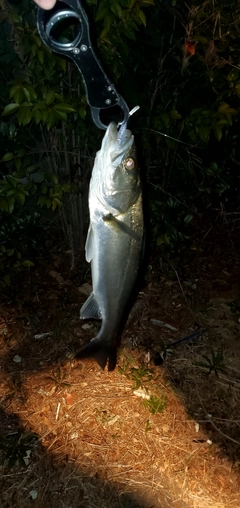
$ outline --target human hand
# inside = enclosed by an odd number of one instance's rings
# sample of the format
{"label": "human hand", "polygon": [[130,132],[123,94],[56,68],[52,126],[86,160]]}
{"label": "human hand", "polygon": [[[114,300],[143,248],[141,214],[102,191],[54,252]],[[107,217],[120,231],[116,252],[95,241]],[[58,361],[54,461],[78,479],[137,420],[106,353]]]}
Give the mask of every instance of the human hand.
{"label": "human hand", "polygon": [[48,10],[52,9],[56,3],[56,0],[34,0],[37,5],[43,9]]}

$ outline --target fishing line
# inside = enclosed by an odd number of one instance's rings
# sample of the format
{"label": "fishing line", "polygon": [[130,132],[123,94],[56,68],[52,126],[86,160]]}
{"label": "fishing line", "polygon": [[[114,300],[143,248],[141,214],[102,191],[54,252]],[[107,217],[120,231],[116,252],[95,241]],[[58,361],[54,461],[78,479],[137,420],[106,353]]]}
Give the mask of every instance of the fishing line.
{"label": "fishing line", "polygon": [[187,341],[193,339],[198,339],[202,335],[207,332],[207,329],[204,329],[196,331],[195,332],[187,336],[164,346],[164,350],[160,352],[157,352],[154,360],[154,364],[157,366],[162,365],[162,364],[166,359],[168,351],[170,354],[171,350],[171,347],[175,346],[183,342],[183,341]]}
{"label": "fishing line", "polygon": [[137,131],[144,130],[159,134],[163,136],[173,140],[179,143],[183,144],[192,148],[196,147],[199,144],[192,145],[188,143],[182,141],[178,139],[168,135],[167,134],[153,129],[147,128],[139,128],[135,130]]}

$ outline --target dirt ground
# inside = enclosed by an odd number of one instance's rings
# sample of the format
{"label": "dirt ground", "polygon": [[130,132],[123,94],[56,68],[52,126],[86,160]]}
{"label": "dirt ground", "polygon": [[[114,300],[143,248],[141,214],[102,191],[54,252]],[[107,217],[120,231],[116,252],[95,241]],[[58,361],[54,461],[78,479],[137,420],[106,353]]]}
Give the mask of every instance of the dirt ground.
{"label": "dirt ground", "polygon": [[[0,307],[1,368],[0,373],[0,508],[154,508],[183,507],[206,508],[240,508],[240,412],[240,333],[240,264],[238,258],[238,230],[230,231],[222,221],[213,226],[210,222],[196,234],[195,241],[182,260],[181,270],[174,270],[158,251],[151,256],[143,285],[124,331],[118,357],[118,366],[113,373],[104,372],[92,361],[74,361],[74,352],[95,335],[98,324],[79,321],[79,310],[90,289],[89,273],[84,265],[81,275],[70,273],[66,256],[53,247],[49,256],[38,259],[34,268],[26,270],[18,276],[9,290],[3,291]],[[195,333],[194,337],[170,347],[172,343]]]}

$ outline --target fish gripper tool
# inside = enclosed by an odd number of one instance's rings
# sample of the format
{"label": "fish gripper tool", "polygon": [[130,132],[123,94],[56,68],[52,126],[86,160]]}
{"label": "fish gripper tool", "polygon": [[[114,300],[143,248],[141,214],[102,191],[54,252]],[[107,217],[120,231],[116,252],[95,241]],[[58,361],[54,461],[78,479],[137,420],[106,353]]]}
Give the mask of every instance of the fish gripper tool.
{"label": "fish gripper tool", "polygon": [[58,0],[53,9],[49,10],[44,10],[38,7],[37,11],[37,28],[43,43],[53,51],[62,55],[70,58],[76,65],[81,74],[85,86],[87,101],[90,107],[93,120],[96,126],[101,129],[107,129],[109,123],[113,120],[120,125],[127,122],[129,118],[129,109],[123,98],[119,95],[111,81],[109,80],[104,71],[99,60],[95,54],[91,43],[88,17],[79,0]]}

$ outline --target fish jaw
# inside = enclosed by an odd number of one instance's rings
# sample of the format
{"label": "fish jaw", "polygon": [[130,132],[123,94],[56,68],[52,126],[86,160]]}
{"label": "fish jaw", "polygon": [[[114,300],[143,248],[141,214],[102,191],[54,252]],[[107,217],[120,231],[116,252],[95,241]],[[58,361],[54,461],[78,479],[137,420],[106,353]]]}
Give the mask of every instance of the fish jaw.
{"label": "fish jaw", "polygon": [[131,131],[125,128],[120,135],[115,123],[111,122],[108,127],[102,142],[101,150],[99,152],[105,160],[108,159],[111,165],[116,168],[121,162],[124,155],[132,146],[134,142],[134,137]]}
{"label": "fish jaw", "polygon": [[136,154],[136,150],[133,136],[130,130],[126,129],[119,134],[116,124],[112,122],[108,127],[102,142],[101,148],[97,153],[92,173],[90,185],[89,206],[91,216],[91,210],[96,210],[101,205],[103,210],[107,211],[115,215],[126,213],[129,208],[136,202],[141,192],[141,186]]}

